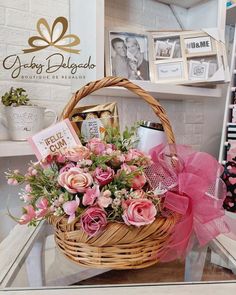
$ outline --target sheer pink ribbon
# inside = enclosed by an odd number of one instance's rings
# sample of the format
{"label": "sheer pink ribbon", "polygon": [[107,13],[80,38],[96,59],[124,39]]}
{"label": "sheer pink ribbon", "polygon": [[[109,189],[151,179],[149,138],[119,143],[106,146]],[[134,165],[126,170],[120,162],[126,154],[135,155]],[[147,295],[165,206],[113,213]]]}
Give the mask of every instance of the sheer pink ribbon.
{"label": "sheer pink ribbon", "polygon": [[[163,182],[164,177],[171,178],[174,185],[166,187],[167,191],[164,195],[164,208],[178,213],[182,216],[180,220],[172,229],[172,235],[165,248],[164,252],[160,254],[160,261],[168,261],[185,256],[187,252],[191,247],[191,237],[194,233],[201,247],[220,234],[229,232],[229,227],[224,218],[224,211],[222,207],[223,201],[226,195],[225,183],[219,178],[223,171],[223,167],[210,155],[206,153],[192,151],[189,147],[180,145],[170,146],[161,145],[152,149],[150,153],[156,168],[151,172],[155,172],[155,177],[157,182]],[[171,151],[173,151],[173,146],[177,152],[176,159],[174,167],[171,161]],[[169,179],[168,184],[171,184]]]}

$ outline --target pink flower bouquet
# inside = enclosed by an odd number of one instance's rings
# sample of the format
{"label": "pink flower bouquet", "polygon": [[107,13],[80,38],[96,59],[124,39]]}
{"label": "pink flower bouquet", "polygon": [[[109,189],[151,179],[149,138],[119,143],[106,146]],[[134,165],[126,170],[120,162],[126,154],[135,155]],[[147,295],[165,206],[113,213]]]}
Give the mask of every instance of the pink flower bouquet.
{"label": "pink flower bouquet", "polygon": [[144,170],[152,164],[151,157],[138,150],[127,146],[128,135],[125,141],[117,138],[107,142],[94,138],[88,141],[85,146],[79,146],[63,151],[63,153],[51,155],[40,162],[35,163],[31,163],[26,174],[22,174],[18,170],[6,172],[9,185],[13,185],[25,183],[25,188],[20,194],[20,198],[24,201],[23,214],[17,221],[21,224],[25,224],[36,225],[38,221],[45,219],[51,215],[68,217],[68,223],[73,222],[76,218],[80,223],[81,229],[85,231],[89,236],[93,236],[104,230],[109,221],[115,221],[124,223],[129,226],[139,227],[153,223],[157,215],[160,214],[160,199],[151,188],[147,180]]}
{"label": "pink flower bouquet", "polygon": [[206,153],[196,152],[185,146],[177,145],[160,145],[152,149],[148,155],[132,147],[132,138],[133,134],[126,131],[125,136],[110,136],[106,142],[96,138],[91,139],[85,146],[78,146],[50,156],[40,162],[31,163],[26,174],[22,174],[17,170],[6,172],[9,185],[15,185],[25,183],[25,187],[19,197],[24,201],[23,214],[17,221],[21,224],[35,225],[40,221],[53,215],[57,217],[66,217],[67,225],[73,222],[79,223],[79,228],[91,237],[100,234],[105,231],[109,222],[118,222],[133,228],[138,228],[152,225],[159,218],[165,220],[170,216],[179,216],[167,230],[167,234],[171,236],[163,251],[158,254],[158,259],[162,261],[169,261],[185,255],[187,250],[191,249],[192,236],[196,237],[200,245],[204,245],[221,233],[226,233],[230,231],[230,224],[225,218],[222,206],[226,191],[224,184],[220,178],[223,168],[215,159]]}

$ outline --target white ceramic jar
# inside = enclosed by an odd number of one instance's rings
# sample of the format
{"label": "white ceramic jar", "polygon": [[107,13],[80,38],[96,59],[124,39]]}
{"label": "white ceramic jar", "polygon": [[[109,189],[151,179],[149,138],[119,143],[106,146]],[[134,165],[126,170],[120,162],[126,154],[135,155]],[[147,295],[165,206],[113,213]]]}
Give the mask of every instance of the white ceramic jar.
{"label": "white ceramic jar", "polygon": [[[57,115],[55,111],[51,109],[47,109],[43,107],[37,106],[20,106],[14,107],[10,106],[5,108],[6,121],[4,118],[0,118],[1,123],[8,129],[9,136],[11,140],[21,141],[28,140],[26,139],[45,128],[50,125],[55,123],[57,119]],[[45,119],[45,114],[51,113],[53,117],[50,124],[46,124]]]}
{"label": "white ceramic jar", "polygon": [[148,121],[144,121],[140,126],[138,130],[139,143],[138,144],[137,148],[142,151],[148,153],[149,153],[150,149],[162,143],[167,143],[167,140],[162,124]]}

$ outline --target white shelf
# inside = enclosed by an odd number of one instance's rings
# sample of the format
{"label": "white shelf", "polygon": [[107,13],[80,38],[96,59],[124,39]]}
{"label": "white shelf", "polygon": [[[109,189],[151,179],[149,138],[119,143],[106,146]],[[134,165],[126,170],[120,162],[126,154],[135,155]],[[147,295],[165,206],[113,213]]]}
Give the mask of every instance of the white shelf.
{"label": "white shelf", "polygon": [[229,6],[226,11],[226,23],[227,25],[234,24],[236,23],[236,4],[232,4],[234,5]]}
{"label": "white shelf", "polygon": [[221,233],[214,241],[215,243],[221,251],[221,253],[222,253],[226,254],[224,256],[228,259],[223,259],[221,260],[225,262],[228,264],[223,267],[226,267],[234,271],[235,274],[236,270],[236,241],[222,234]]}
{"label": "white shelf", "polygon": [[[137,82],[137,81],[133,83],[135,83],[144,89],[149,93],[155,98],[159,99],[180,100],[194,99],[201,98],[221,98],[222,92],[221,88],[219,86],[215,88],[210,88],[196,87],[179,85],[169,84],[158,84],[149,82],[141,81]],[[92,95],[107,96],[133,97],[138,97],[134,93],[122,87],[106,87],[108,88],[103,88],[96,91],[92,93]]]}
{"label": "white shelf", "polygon": [[162,0],[158,1],[163,3],[177,5],[185,8],[189,8],[198,4],[204,1],[202,0]]}
{"label": "white shelf", "polygon": [[26,141],[18,142],[20,141],[8,141],[0,140],[0,158],[2,157],[19,156],[32,155],[34,154],[32,149],[28,142]]}

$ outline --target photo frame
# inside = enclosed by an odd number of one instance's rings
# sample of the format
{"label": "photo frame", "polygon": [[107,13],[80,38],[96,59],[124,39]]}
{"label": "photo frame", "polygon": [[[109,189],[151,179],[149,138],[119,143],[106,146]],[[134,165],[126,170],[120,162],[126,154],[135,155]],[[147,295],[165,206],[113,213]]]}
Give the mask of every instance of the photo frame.
{"label": "photo frame", "polygon": [[213,51],[212,38],[209,36],[198,36],[200,37],[196,37],[184,38],[184,40],[185,50],[186,54],[198,54],[198,53],[202,54],[206,53],[210,53]]}
{"label": "photo frame", "polygon": [[110,30],[107,32],[106,49],[106,76],[118,76],[130,79],[131,80],[138,80],[149,81],[151,80],[151,76],[149,60],[150,55],[149,52],[149,41],[148,34],[143,32],[132,32],[121,30]]}
{"label": "photo frame", "polygon": [[181,80],[185,79],[186,75],[185,70],[184,63],[182,59],[179,60],[169,61],[167,61],[167,60],[155,63],[155,74],[156,80],[160,82],[167,81],[173,81]]}
{"label": "photo frame", "polygon": [[165,59],[172,58],[175,48],[175,41],[173,42],[169,41],[169,39],[165,40],[156,40],[155,45],[155,58],[156,60],[161,59]]}
{"label": "photo frame", "polygon": [[203,62],[195,60],[190,60],[189,63],[189,79],[192,80],[205,80],[208,78],[209,72],[209,62]]}
{"label": "photo frame", "polygon": [[150,41],[150,66],[152,70],[153,83],[165,83],[170,82],[185,85],[210,83],[212,84],[227,81],[228,70],[225,50],[225,46],[222,41],[217,39],[217,31],[209,30],[209,34],[207,31],[175,31],[171,32],[165,31],[149,31]]}

